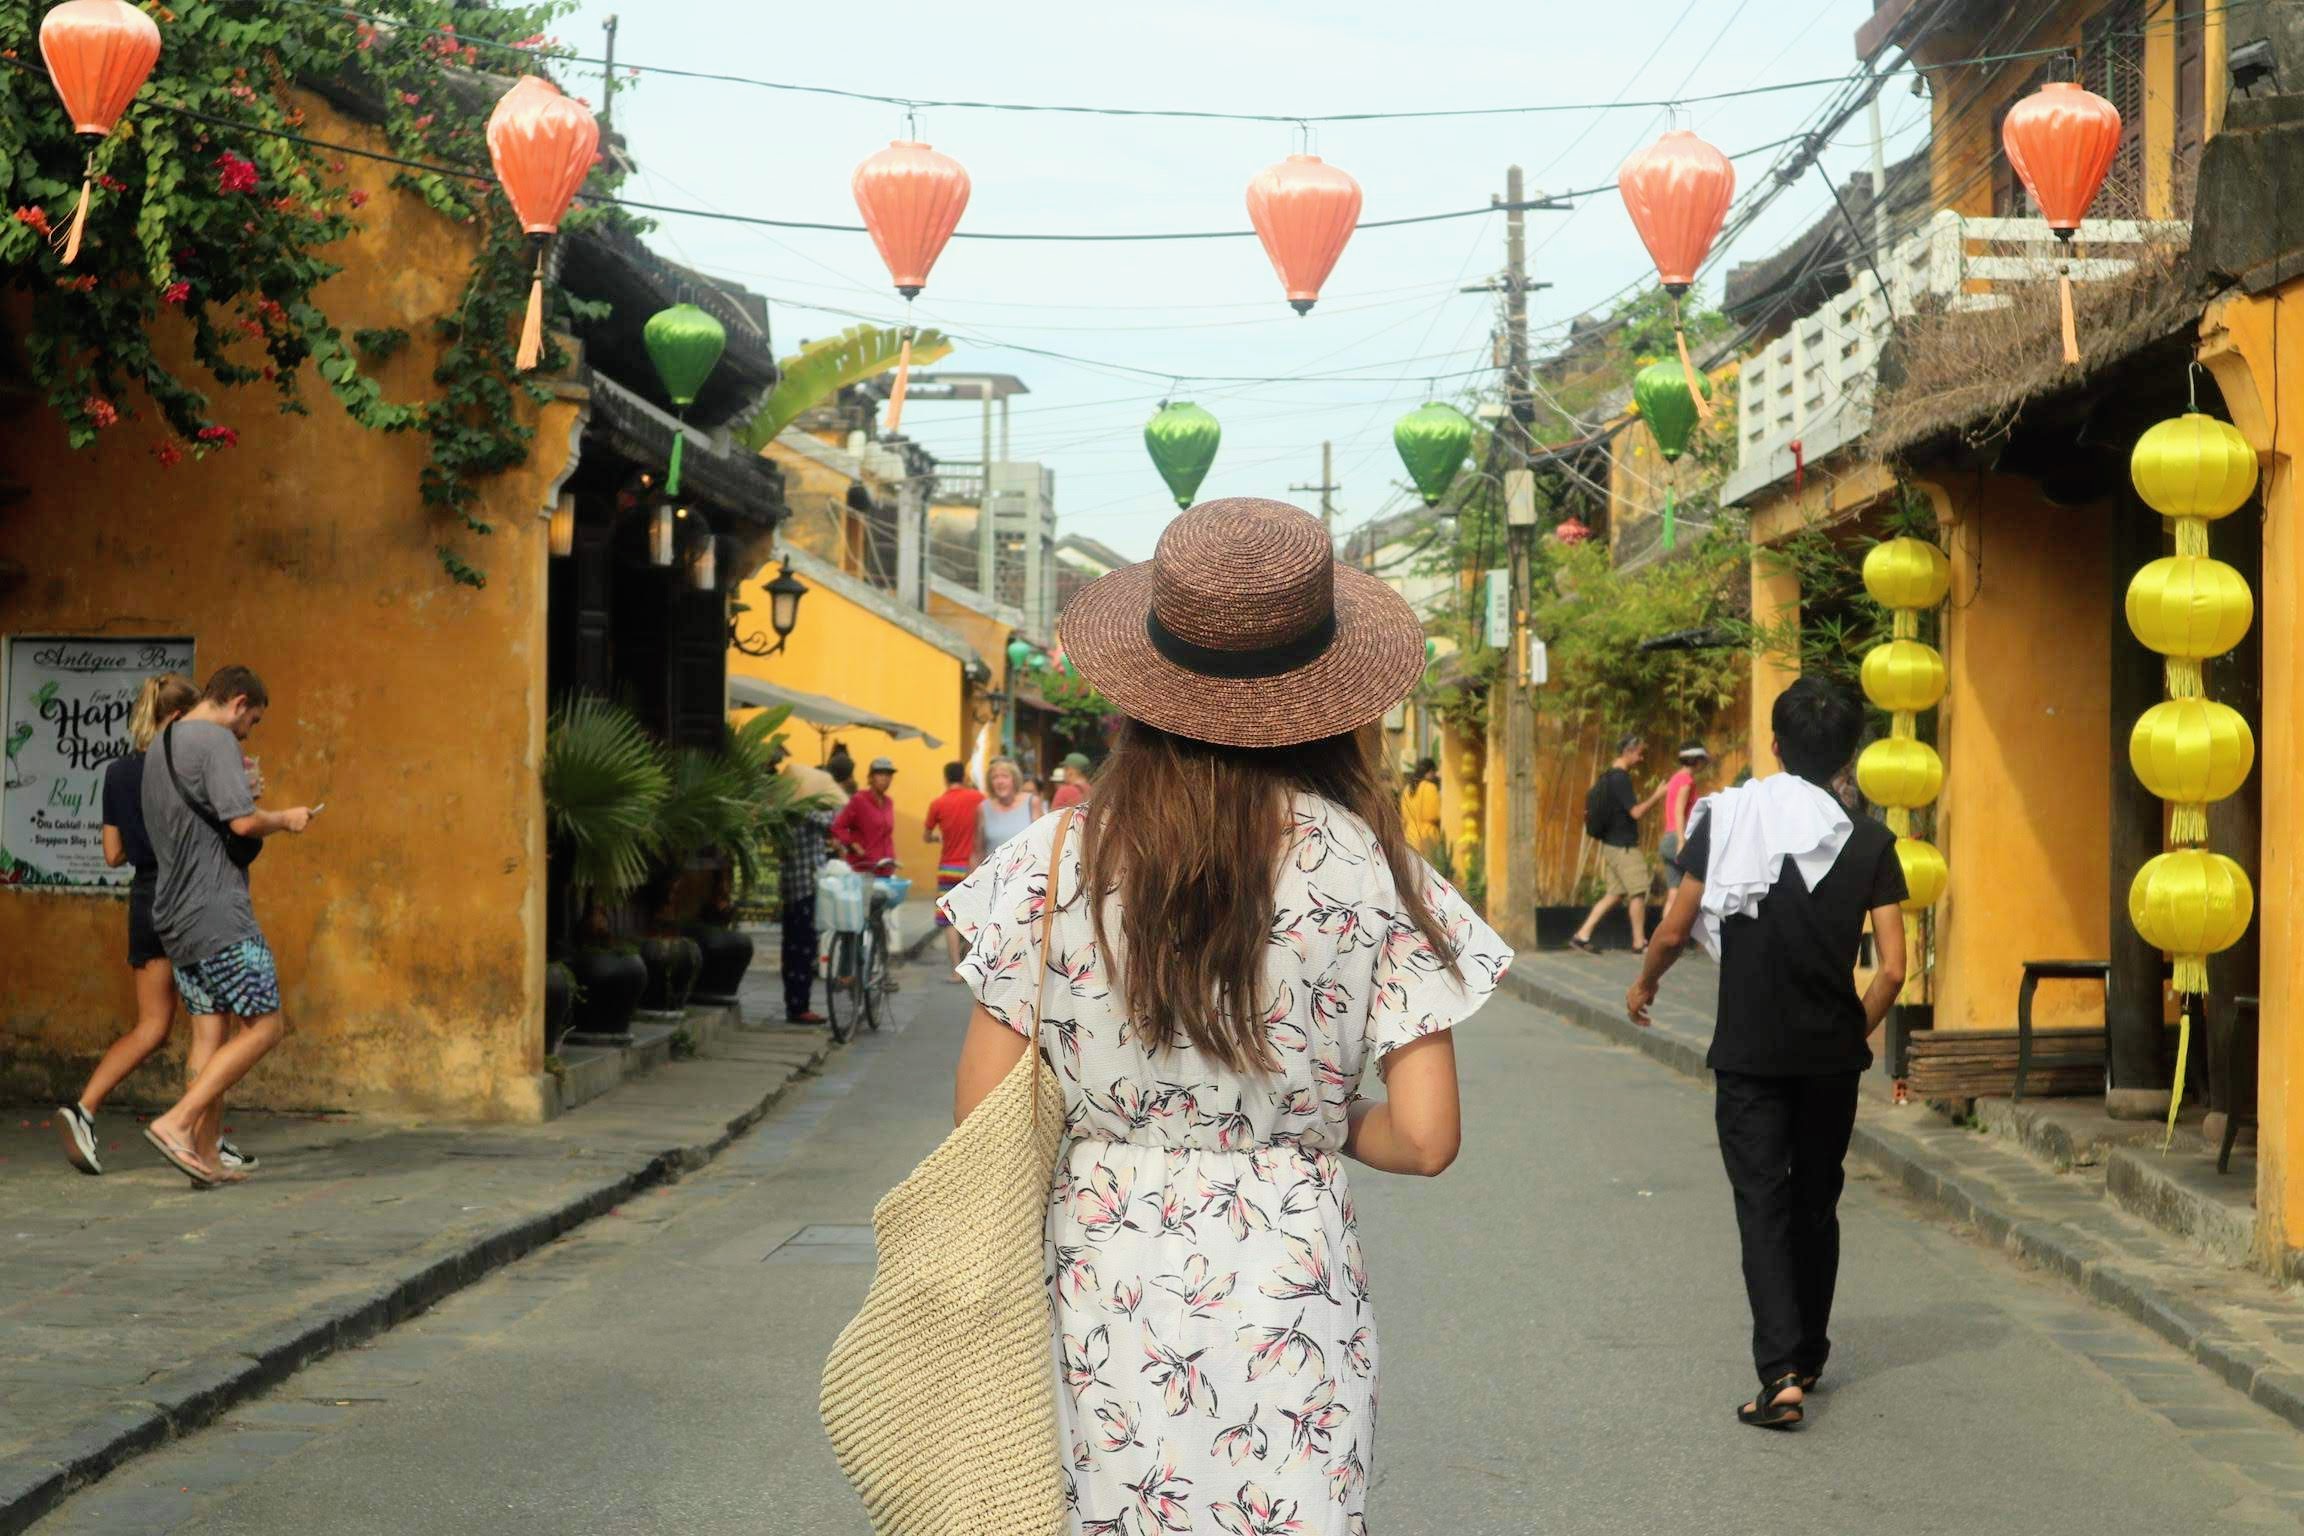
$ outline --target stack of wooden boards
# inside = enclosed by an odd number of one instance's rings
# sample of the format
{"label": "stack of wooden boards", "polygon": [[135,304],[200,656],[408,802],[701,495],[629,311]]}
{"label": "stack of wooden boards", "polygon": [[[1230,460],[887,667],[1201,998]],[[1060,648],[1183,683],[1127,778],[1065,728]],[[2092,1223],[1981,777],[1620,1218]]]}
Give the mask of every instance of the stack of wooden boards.
{"label": "stack of wooden boards", "polygon": [[[2014,1030],[1926,1030],[1915,1030],[1907,1037],[1907,1087],[1913,1098],[1943,1099],[2009,1096],[2013,1089],[2018,1053],[2018,1033]],[[2102,1029],[2034,1029],[2025,1090],[2027,1097],[2100,1095],[2105,1088],[2106,1032]]]}

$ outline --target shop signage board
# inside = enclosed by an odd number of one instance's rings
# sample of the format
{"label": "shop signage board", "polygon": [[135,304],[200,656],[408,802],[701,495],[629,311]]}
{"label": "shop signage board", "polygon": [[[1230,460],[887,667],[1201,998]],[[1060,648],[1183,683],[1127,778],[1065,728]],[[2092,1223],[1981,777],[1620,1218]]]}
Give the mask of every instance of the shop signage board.
{"label": "shop signage board", "polygon": [[4,776],[0,776],[0,885],[54,891],[111,891],[125,889],[133,872],[105,867],[102,845],[101,783],[106,765],[131,751],[128,720],[137,694],[147,676],[172,671],[192,676],[194,643],[190,637],[42,636],[8,636],[0,680],[6,710],[0,717],[0,743],[5,749]]}

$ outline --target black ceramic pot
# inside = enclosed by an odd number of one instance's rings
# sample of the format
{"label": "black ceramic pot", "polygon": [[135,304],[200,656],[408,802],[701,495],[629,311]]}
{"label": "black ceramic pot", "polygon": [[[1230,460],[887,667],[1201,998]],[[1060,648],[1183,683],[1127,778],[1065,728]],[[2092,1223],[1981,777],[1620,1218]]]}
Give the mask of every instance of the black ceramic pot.
{"label": "black ceramic pot", "polygon": [[644,937],[639,946],[647,977],[639,1007],[650,1012],[678,1012],[685,1008],[688,997],[694,989],[703,961],[703,952],[695,940],[680,936]]}
{"label": "black ceramic pot", "polygon": [[548,964],[545,985],[545,1047],[547,1054],[554,1053],[573,1022],[577,983],[573,972],[566,964],[556,961]]}
{"label": "black ceramic pot", "polygon": [[567,963],[579,993],[574,1010],[575,1029],[586,1034],[612,1036],[628,1034],[631,1018],[649,978],[646,965],[637,954],[602,950],[578,951]]}
{"label": "black ceramic pot", "polygon": [[755,942],[750,936],[734,929],[708,925],[699,925],[688,930],[688,934],[702,950],[702,965],[694,990],[695,998],[717,1002],[733,1001],[739,986],[755,955]]}

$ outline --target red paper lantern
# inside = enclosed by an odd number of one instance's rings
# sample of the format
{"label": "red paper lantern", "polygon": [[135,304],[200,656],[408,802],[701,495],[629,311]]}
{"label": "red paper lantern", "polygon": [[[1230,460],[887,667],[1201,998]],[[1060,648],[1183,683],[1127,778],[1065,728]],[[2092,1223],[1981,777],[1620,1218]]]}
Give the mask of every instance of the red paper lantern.
{"label": "red paper lantern", "polygon": [[2002,139],[2009,162],[2044,213],[2051,230],[2061,240],[2070,241],[2100,188],[2119,149],[2123,120],[2113,103],[2073,82],[2050,82],[2012,106],[2003,120]]}
{"label": "red paper lantern", "polygon": [[1689,131],[1675,129],[1630,157],[1619,170],[1619,189],[1630,216],[1656,266],[1663,285],[1677,299],[1692,284],[1722,226],[1736,187],[1734,167],[1724,154]]}
{"label": "red paper lantern", "polygon": [[523,75],[497,102],[487,123],[487,139],[494,168],[517,217],[536,247],[531,293],[518,349],[517,367],[531,370],[540,359],[546,238],[554,234],[598,158],[599,124],[590,112],[541,76]]}
{"label": "red paper lantern", "polygon": [[1349,174],[1311,154],[1291,154],[1283,161],[1266,168],[1251,180],[1245,193],[1248,213],[1292,305],[1300,315],[1310,312],[1357,224],[1363,203],[1361,187]]}
{"label": "red paper lantern", "polygon": [[[2074,82],[2052,82],[2012,106],[2003,120],[2002,137],[2007,158],[2041,209],[2056,239],[2069,243],[2100,188],[2119,149],[2122,125],[2119,112],[2109,101]],[[2069,270],[2060,273],[2059,291],[2064,360],[2072,365],[2081,361]]]}
{"label": "red paper lantern", "polygon": [[[109,135],[156,63],[162,47],[160,29],[149,15],[124,0],[65,0],[45,14],[39,32],[41,50],[55,88],[76,132],[97,141]],[[63,237],[62,261],[68,265],[76,259],[93,190],[95,144],[90,144],[81,195]]]}
{"label": "red paper lantern", "polygon": [[898,140],[867,158],[854,172],[851,185],[857,206],[899,293],[908,300],[916,297],[966,209],[972,187],[968,173],[955,159],[937,152],[924,142]]}

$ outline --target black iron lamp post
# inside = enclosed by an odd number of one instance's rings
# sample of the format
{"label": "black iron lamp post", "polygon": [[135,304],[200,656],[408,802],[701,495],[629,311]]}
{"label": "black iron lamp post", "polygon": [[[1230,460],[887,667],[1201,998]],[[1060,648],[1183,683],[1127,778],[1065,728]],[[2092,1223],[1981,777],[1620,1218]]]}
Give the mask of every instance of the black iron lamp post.
{"label": "black iron lamp post", "polygon": [[792,572],[787,558],[776,577],[765,584],[770,601],[770,626],[777,638],[771,646],[766,637],[756,632],[750,637],[739,636],[736,615],[749,611],[749,604],[735,603],[729,625],[728,636],[731,647],[741,654],[757,658],[772,656],[783,650],[796,625],[799,603],[810,589]]}

